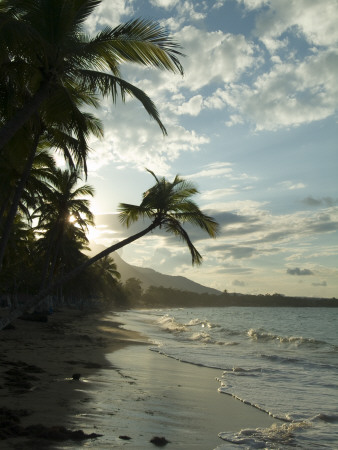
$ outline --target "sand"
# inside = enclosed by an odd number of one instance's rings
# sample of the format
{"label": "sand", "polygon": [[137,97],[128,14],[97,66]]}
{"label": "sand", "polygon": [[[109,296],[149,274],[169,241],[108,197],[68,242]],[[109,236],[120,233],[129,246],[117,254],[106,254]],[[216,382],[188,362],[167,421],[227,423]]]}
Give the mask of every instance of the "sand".
{"label": "sand", "polygon": [[[119,327],[119,323],[99,313],[89,315],[73,310],[64,310],[50,315],[48,323],[32,322],[17,320],[14,324],[15,328],[0,332],[0,408],[6,408],[12,411],[18,427],[18,434],[13,427],[13,421],[3,427],[0,442],[0,449],[73,449],[88,448],[99,449],[122,448],[145,449],[158,448],[150,441],[154,436],[163,437],[170,442],[165,447],[169,449],[213,449],[224,442],[216,435],[223,431],[238,431],[243,428],[269,427],[275,421],[266,414],[231,397],[217,392],[218,382],[214,379],[222,374],[217,370],[199,367],[176,361],[149,350],[146,337]],[[101,436],[81,442],[71,439],[55,441],[60,434],[45,434],[45,439],[34,436],[16,436],[28,427],[37,424],[47,427],[65,427],[69,430],[81,430],[87,434],[95,433]]]}

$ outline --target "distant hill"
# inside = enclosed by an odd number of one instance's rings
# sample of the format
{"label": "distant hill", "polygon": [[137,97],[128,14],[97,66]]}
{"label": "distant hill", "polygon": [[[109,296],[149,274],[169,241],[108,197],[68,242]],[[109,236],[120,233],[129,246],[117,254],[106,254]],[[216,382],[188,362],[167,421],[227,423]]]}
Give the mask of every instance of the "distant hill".
{"label": "distant hill", "polygon": [[[150,286],[170,288],[202,294],[203,293],[215,294],[217,295],[221,293],[221,291],[208,287],[202,285],[182,276],[174,276],[162,274],[152,269],[135,266],[127,263],[115,252],[111,254],[121,275],[121,281],[124,282],[129,278],[134,278],[138,279],[142,282],[142,286],[145,291]],[[96,254],[105,249],[105,247],[101,245],[91,245],[91,250],[90,255]]]}

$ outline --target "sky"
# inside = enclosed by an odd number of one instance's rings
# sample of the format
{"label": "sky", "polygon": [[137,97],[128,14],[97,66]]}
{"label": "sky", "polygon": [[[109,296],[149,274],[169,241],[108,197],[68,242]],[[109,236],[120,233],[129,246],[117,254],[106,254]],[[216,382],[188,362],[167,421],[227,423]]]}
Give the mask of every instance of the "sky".
{"label": "sky", "polygon": [[158,21],[182,47],[184,76],[128,64],[121,67],[122,77],[145,91],[155,103],[169,134],[165,138],[138,101],[130,99],[113,105],[109,99],[104,99],[95,114],[104,122],[105,135],[102,141],[91,139],[88,183],[95,187],[96,194],[91,206],[96,217],[96,227],[90,230],[91,243],[109,246],[146,226],[142,222],[129,229],[122,228],[116,215],[119,202],[139,204],[145,191],[155,183],[145,167],[171,180],[177,174],[195,183],[199,191],[195,200],[204,212],[214,217],[220,223],[220,234],[215,240],[196,230],[186,228],[204,259],[201,267],[192,267],[190,254],[182,242],[157,231],[126,247],[119,254],[130,264],[152,268],[164,274],[182,275],[202,284],[229,292],[324,297],[338,297],[338,192],[337,188],[338,158],[337,154],[338,140],[337,110],[338,100],[338,0],[128,0],[104,0],[86,22],[87,32],[94,35],[107,25],[113,27],[128,20],[141,17]]}

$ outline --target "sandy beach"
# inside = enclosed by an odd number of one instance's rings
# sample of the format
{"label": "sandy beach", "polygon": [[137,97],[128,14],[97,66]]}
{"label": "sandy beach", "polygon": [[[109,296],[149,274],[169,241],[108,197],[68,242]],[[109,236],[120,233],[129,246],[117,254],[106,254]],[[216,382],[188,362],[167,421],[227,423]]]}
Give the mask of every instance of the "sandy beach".
{"label": "sandy beach", "polygon": [[[0,407],[2,413],[0,433],[0,448],[5,449],[23,449],[27,448],[62,449],[96,448],[100,449],[119,448],[150,449],[169,441],[165,448],[178,449],[212,449],[223,443],[217,436],[220,431],[238,431],[243,428],[270,427],[275,421],[270,416],[217,391],[218,384],[215,379],[219,374],[218,370],[193,366],[173,360],[148,350],[146,336],[120,328],[118,323],[109,316],[97,313],[89,315],[75,310],[64,310],[52,314],[47,323],[18,320],[14,323],[14,328],[1,332]],[[166,440],[150,442],[155,436]],[[65,427],[71,433],[67,435],[61,427]],[[99,436],[90,438],[92,432]]]}

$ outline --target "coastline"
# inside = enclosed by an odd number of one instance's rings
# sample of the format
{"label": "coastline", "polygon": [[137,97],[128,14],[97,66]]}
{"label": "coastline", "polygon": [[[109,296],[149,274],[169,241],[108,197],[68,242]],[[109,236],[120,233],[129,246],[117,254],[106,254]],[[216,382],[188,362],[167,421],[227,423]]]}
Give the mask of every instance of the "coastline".
{"label": "coastline", "polygon": [[[93,388],[92,384],[87,382],[102,368],[111,366],[105,355],[128,345],[146,343],[146,339],[138,333],[119,328],[120,323],[112,320],[103,312],[89,313],[67,308],[63,308],[48,317],[48,322],[37,322],[17,319],[10,328],[1,332],[0,339],[0,413],[1,426],[0,431],[0,447],[6,449],[27,448],[53,448],[57,440],[37,439],[33,436],[18,436],[24,428],[41,424],[45,427],[65,427],[71,430],[80,429],[71,418],[82,412],[89,393]],[[96,431],[89,427],[84,430],[88,435]],[[72,379],[75,374],[80,374],[80,380]],[[7,420],[9,415],[11,420]]]}
{"label": "coastline", "polygon": [[[146,337],[136,332],[120,328],[121,323],[114,320],[112,314],[98,313],[90,314],[68,309],[51,315],[48,323],[32,322],[18,320],[14,323],[15,329],[4,330],[1,335],[0,407],[16,411],[24,410],[27,414],[19,418],[21,427],[39,424],[48,427],[62,426],[72,430],[82,430],[87,434],[95,433],[103,436],[85,441],[86,448],[109,448],[126,447],[138,449],[155,447],[150,441],[153,436],[164,436],[170,443],[167,448],[178,449],[211,449],[225,443],[216,434],[225,431],[239,431],[243,428],[268,427],[277,422],[268,415],[229,396],[218,393],[215,378],[220,375],[218,370],[194,366],[174,360],[148,350]],[[8,438],[0,441],[2,448],[14,449],[23,448],[75,449],[83,447],[81,443],[69,440],[63,442],[27,436],[15,437],[9,434]],[[73,374],[80,374],[80,380],[73,380]]]}

